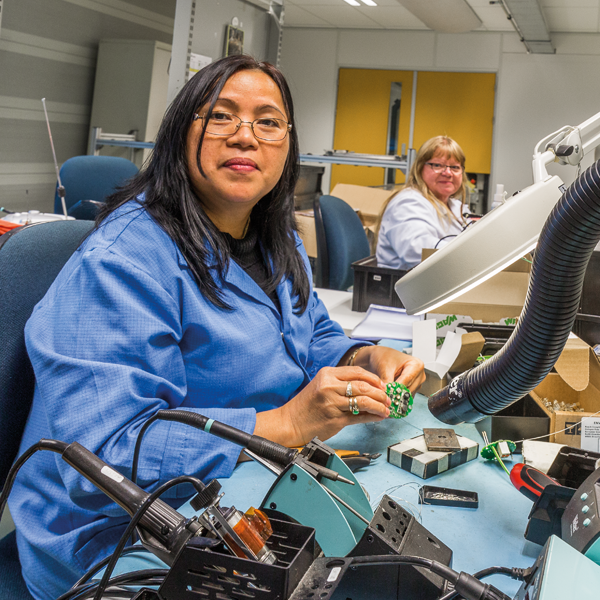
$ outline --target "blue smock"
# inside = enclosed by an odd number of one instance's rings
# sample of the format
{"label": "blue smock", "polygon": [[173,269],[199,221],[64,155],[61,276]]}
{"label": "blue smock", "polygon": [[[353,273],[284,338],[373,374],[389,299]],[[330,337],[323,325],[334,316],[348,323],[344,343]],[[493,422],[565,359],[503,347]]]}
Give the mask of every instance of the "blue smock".
{"label": "blue smock", "polygon": [[[252,433],[258,412],[280,407],[295,395],[325,366],[334,366],[356,342],[348,339],[339,325],[331,320],[312,287],[307,310],[301,314],[293,312],[292,282],[284,279],[277,288],[282,313],[247,273],[233,260],[219,285],[231,310],[219,309],[201,294],[186,261],[174,242],[137,202],[131,201],[116,211],[74,253],[30,318],[25,330],[27,347],[36,376],[36,389],[20,452],[44,438],[78,442],[129,478],[135,442],[143,423],[160,409],[192,410]],[[49,600],[65,592],[90,566],[111,553],[130,519],[127,513],[52,452],[38,452],[21,468],[8,503],[15,522],[21,563],[28,587],[35,598]],[[204,480],[232,475],[241,448],[189,426],[158,420],[146,432],[139,460],[137,483],[149,491],[181,474],[195,475]],[[163,499],[176,508],[194,493],[187,484],[164,494]],[[311,280],[309,262],[299,237],[296,242]]]}

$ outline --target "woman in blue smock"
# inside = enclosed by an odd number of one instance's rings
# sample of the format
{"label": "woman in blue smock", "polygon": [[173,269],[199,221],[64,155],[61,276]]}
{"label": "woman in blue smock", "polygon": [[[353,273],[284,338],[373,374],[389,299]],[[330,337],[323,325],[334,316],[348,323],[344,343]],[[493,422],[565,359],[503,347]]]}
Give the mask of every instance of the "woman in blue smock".
{"label": "woman in blue smock", "polygon": [[[415,391],[424,379],[422,362],[390,349],[355,344],[329,316],[312,288],[309,264],[294,221],[293,192],[297,180],[299,148],[291,96],[283,76],[274,66],[236,55],[211,64],[189,80],[167,111],[147,167],[106,202],[92,234],[82,243],[34,311],[26,329],[26,343],[36,376],[35,397],[22,444],[22,452],[41,438],[77,441],[129,478],[134,448],[141,426],[161,408],[194,411],[289,446],[300,446],[316,436],[325,440],[350,424],[378,421],[389,416],[385,382],[399,380]],[[90,566],[113,552],[130,516],[52,452],[34,454],[19,473],[10,500],[24,576],[34,598],[48,600],[66,591]],[[183,473],[206,479],[231,476],[241,448],[188,426],[158,420],[146,434],[139,459],[138,484],[149,491]],[[181,486],[162,496],[176,508],[193,495],[190,487]],[[350,383],[360,414],[353,414],[346,392]]]}
{"label": "woman in blue smock", "polygon": [[422,249],[439,248],[451,241],[465,228],[466,222],[462,215],[466,194],[465,155],[457,142],[447,136],[437,136],[424,143],[419,150],[410,171],[405,187],[384,205],[378,232],[376,255],[378,266],[407,270],[421,263]]}

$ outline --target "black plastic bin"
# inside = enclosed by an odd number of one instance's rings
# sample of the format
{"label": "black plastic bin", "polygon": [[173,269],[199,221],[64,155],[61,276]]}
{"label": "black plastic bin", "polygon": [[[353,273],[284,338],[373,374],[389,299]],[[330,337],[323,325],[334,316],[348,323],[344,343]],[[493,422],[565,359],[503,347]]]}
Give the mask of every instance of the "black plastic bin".
{"label": "black plastic bin", "polygon": [[[550,433],[550,419],[543,409],[528,393],[527,395],[494,415],[485,418],[475,424],[480,433],[486,431],[490,442],[501,440],[509,440],[517,442],[521,440],[544,436]],[[522,453],[522,443],[517,443],[517,453]],[[547,436],[540,441],[549,441]]]}
{"label": "black plastic bin", "polygon": [[395,283],[408,272],[407,271],[382,267],[378,267],[376,257],[373,255],[353,263],[352,267],[354,271],[354,280],[352,306],[352,311],[366,312],[371,304],[403,308],[403,304],[394,289]]}
{"label": "black plastic bin", "polygon": [[580,313],[576,317],[572,330],[574,334],[581,338],[584,342],[593,347],[600,344],[600,316]]}

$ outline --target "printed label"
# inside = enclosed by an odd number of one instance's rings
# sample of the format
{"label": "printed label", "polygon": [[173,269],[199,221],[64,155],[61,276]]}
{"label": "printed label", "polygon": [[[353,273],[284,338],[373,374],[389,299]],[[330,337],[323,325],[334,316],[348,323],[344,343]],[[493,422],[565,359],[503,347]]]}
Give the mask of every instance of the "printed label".
{"label": "printed label", "polygon": [[565,427],[566,429],[564,433],[567,435],[577,436],[581,435],[581,423],[580,421],[578,422],[565,422]]}
{"label": "printed label", "polygon": [[578,521],[579,519],[579,515],[575,515],[575,516],[570,526],[570,532],[571,536],[579,529],[579,525]]}
{"label": "printed label", "polygon": [[124,477],[120,474],[111,468],[107,466],[105,466],[101,469],[101,473],[119,483],[123,481]]}

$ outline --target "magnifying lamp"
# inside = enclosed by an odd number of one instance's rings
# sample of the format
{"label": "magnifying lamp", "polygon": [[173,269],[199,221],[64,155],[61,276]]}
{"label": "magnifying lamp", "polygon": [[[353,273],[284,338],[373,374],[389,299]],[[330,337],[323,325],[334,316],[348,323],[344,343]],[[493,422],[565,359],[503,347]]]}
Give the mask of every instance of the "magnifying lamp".
{"label": "magnifying lamp", "polygon": [[600,112],[577,127],[565,127],[541,140],[534,149],[533,164],[534,183],[491,212],[397,282],[395,289],[409,314],[422,314],[450,301],[494,275],[536,247],[527,299],[515,331],[503,348],[485,363],[454,378],[448,386],[429,398],[429,409],[438,418],[447,423],[475,422],[508,406],[530,391],[546,376],[562,352],[576,317],[586,268],[592,253],[600,238],[600,163],[593,164],[567,190],[559,177],[547,175],[546,167],[550,162],[578,165],[586,152],[600,144]]}

